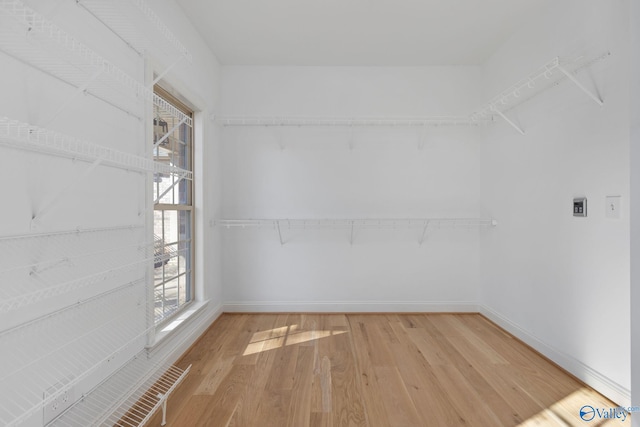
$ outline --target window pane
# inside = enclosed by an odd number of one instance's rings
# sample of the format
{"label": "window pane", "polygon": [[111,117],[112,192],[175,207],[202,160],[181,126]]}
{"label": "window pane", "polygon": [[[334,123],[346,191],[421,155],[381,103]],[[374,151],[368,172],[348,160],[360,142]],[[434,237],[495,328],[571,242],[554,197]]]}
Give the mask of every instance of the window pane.
{"label": "window pane", "polygon": [[176,204],[177,200],[176,197],[178,193],[181,182],[178,184],[178,178],[173,175],[156,174],[154,177],[154,199],[159,201],[157,203],[166,204]]}
{"label": "window pane", "polygon": [[173,279],[156,288],[155,291],[155,314],[156,320],[165,317],[169,314],[173,313],[179,307],[178,302],[178,292],[179,278],[173,278]]}
{"label": "window pane", "polygon": [[178,263],[177,270],[178,268],[178,274],[182,274],[186,273],[187,268],[187,259],[189,252],[188,250],[180,250],[177,257]]}
{"label": "window pane", "polygon": [[[185,242],[191,239],[191,216],[192,212],[190,211],[179,211],[179,228],[178,233],[179,241]],[[181,249],[185,249],[183,246]]]}
{"label": "window pane", "polygon": [[163,212],[164,216],[163,223],[163,238],[165,244],[176,243],[179,239],[178,211],[165,210]]}
{"label": "window pane", "polygon": [[174,277],[178,275],[178,254],[176,248],[177,247],[175,244],[166,246],[166,251],[169,255],[168,261],[165,266],[165,277],[168,278]]}
{"label": "window pane", "polygon": [[[191,150],[192,129],[187,124],[183,123],[177,118],[167,113],[155,105],[154,128],[154,160],[163,163],[187,170],[192,170],[191,159],[192,155]],[[177,177],[164,174],[154,174],[154,191],[155,199],[164,204],[191,204],[191,184],[186,180],[179,181]]]}
{"label": "window pane", "polygon": [[186,275],[183,275],[179,277],[178,302],[181,306],[182,305],[189,301],[186,297],[187,295],[187,279]]}

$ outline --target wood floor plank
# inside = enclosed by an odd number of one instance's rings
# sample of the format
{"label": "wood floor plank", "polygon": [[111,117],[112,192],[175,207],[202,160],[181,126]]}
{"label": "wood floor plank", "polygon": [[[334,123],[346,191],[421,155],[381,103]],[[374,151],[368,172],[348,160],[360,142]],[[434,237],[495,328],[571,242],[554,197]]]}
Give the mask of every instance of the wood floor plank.
{"label": "wood floor plank", "polygon": [[363,321],[358,321],[356,327],[360,328],[361,335],[363,339],[361,342],[367,350],[372,364],[375,367],[389,367],[393,366],[393,359],[388,350],[387,343],[377,321],[377,316],[374,315],[364,316]]}
{"label": "wood floor plank", "polygon": [[455,371],[460,373],[471,389],[471,401],[476,396],[480,396],[484,403],[483,407],[497,417],[500,421],[501,425],[513,425],[517,420],[518,416],[510,405],[481,373],[479,370],[483,365],[494,365],[484,360],[480,351],[475,354],[472,352],[463,353],[454,344],[464,342],[462,333],[449,335],[442,343],[452,361],[446,367],[453,367]]}
{"label": "wood floor plank", "polygon": [[346,335],[342,335],[339,339],[345,343],[340,347],[344,350],[334,352],[330,355],[331,369],[331,384],[333,423],[336,426],[362,426],[366,425],[365,413],[362,396],[362,392],[360,383],[357,379],[355,361],[350,345],[349,339]]}
{"label": "wood floor plank", "polygon": [[383,401],[388,417],[387,421],[389,426],[417,426],[422,424],[420,418],[403,380],[396,367],[375,367],[376,379],[387,391]]}
{"label": "wood floor plank", "polygon": [[227,375],[232,368],[235,357],[212,357],[212,363],[207,363],[206,366],[203,370],[204,375],[202,375],[199,386],[193,393],[197,395],[212,395],[216,392],[222,381]]}
{"label": "wood floor plank", "polygon": [[366,319],[359,316],[349,316],[352,345],[352,351],[354,355],[357,380],[360,385],[362,392],[366,423],[371,427],[382,427],[387,425],[388,416],[384,404],[384,400],[383,385],[379,384],[374,369],[374,365],[371,359],[372,353],[375,353],[375,349],[371,347],[366,330],[363,326]]}
{"label": "wood floor plank", "polygon": [[434,366],[434,372],[436,377],[443,388],[449,399],[459,413],[465,415],[465,424],[472,426],[493,426],[498,427],[512,424],[505,424],[485,402],[484,396],[480,396],[475,389],[467,380],[464,374],[453,366]]}
{"label": "wood floor plank", "polygon": [[333,427],[333,422],[331,414],[327,413],[319,412],[311,412],[310,427]]}
{"label": "wood floor plank", "polygon": [[[209,399],[200,399],[196,402],[206,406],[192,409],[200,413],[200,415],[194,424],[198,426],[209,426],[213,425],[224,426],[228,425],[239,407],[243,396],[248,386],[250,386],[250,380],[254,373],[255,367],[248,365],[234,365],[226,377],[221,381],[220,385],[214,394]],[[184,426],[194,425],[185,423]],[[203,396],[193,396],[196,397],[205,397]]]}
{"label": "wood floor plank", "polygon": [[316,392],[320,399],[316,399],[316,412],[331,413],[331,424],[335,426],[361,426],[366,424],[360,384],[356,372],[356,361],[345,315],[328,315],[319,329],[324,332],[329,331],[330,335],[317,340],[318,353],[321,359],[321,368],[318,377]]}
{"label": "wood floor plank", "polygon": [[297,367],[299,346],[283,346],[283,348],[277,350],[273,368],[269,374],[266,389],[276,391],[293,389]]}
{"label": "wood floor plank", "polygon": [[[513,383],[509,373],[505,371],[503,366],[486,365],[481,367],[477,365],[476,368],[485,379],[507,404],[510,409],[509,415],[511,418],[513,425],[518,425],[545,408],[530,397],[524,389],[517,384]],[[507,416],[506,412],[502,414]]]}
{"label": "wood floor plank", "polygon": [[[234,415],[234,422],[239,426],[247,426],[256,425],[256,414],[261,413],[264,419],[260,420],[263,426],[267,419],[281,420],[279,425],[283,425],[286,418],[282,410],[282,404],[276,405],[277,399],[271,400],[270,396],[280,396],[281,390],[266,390],[272,372],[281,368],[276,362],[281,354],[293,349],[284,349],[283,345],[286,337],[283,331],[285,319],[280,315],[262,315],[263,322],[262,327],[252,335],[251,342],[262,344],[257,352],[251,354],[256,357],[254,368],[246,386],[242,391],[239,407]],[[257,347],[253,347],[251,351],[256,351]]]}
{"label": "wood floor plank", "polygon": [[448,338],[449,342],[453,343],[457,350],[464,355],[466,354],[470,360],[476,359],[479,363],[498,364],[508,364],[507,360],[503,357],[485,341],[479,337],[476,332],[469,328],[456,317],[451,321],[456,323],[456,326],[460,332],[461,336],[453,336]]}
{"label": "wood floor plank", "polygon": [[[278,427],[353,426],[381,427],[396,426],[581,426],[585,423],[580,417],[580,408],[586,404],[603,408],[618,407],[479,314],[223,314],[176,364],[182,368],[192,364],[190,374],[168,399],[168,426]],[[593,425],[620,426],[631,425],[629,418],[622,420],[601,420]],[[154,427],[160,425],[160,413],[148,423]]]}
{"label": "wood floor plank", "polygon": [[422,425],[430,425],[435,419],[443,425],[463,425],[465,421],[463,416],[459,414],[435,376],[431,367],[414,340],[418,328],[406,329],[401,322],[393,322],[392,326],[398,338],[398,344],[391,345],[391,350],[394,355],[395,361],[403,381],[414,403],[416,409],[421,419]]}
{"label": "wood floor plank", "polygon": [[288,417],[286,425],[290,427],[306,427],[310,425],[311,419],[311,398],[313,378],[314,350],[307,346],[300,346],[298,349],[298,354],[296,362],[296,369],[292,389],[295,393],[295,397],[289,402]]}
{"label": "wood floor plank", "polygon": [[450,363],[450,359],[447,354],[445,348],[440,344],[446,340],[442,337],[435,337],[428,333],[423,328],[414,328],[406,330],[408,335],[409,335],[412,341],[418,348],[423,356],[431,366],[446,365]]}
{"label": "wood floor plank", "polygon": [[[211,401],[209,396],[201,395],[192,395],[183,405],[179,412],[177,414],[173,411],[169,412],[171,418],[176,418],[171,424],[173,426],[189,426],[206,425],[206,421],[202,421],[202,415],[208,405],[209,406]],[[150,421],[155,422],[153,425],[160,426],[159,415]]]}

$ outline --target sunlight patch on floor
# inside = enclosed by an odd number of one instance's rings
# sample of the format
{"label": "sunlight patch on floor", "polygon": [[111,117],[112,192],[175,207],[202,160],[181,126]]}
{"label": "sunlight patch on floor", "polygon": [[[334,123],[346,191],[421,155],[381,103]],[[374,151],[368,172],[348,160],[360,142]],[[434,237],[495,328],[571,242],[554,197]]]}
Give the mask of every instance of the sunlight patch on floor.
{"label": "sunlight patch on floor", "polygon": [[284,337],[288,334],[293,333],[299,329],[299,326],[294,324],[294,325],[271,329],[254,333],[249,343],[256,343],[258,342],[281,337]]}
{"label": "sunlight patch on floor", "polygon": [[245,356],[286,346],[294,345],[348,333],[348,330],[319,330],[299,331],[299,325],[292,325],[258,332],[254,334],[243,354]]}
{"label": "sunlight patch on floor", "polygon": [[518,427],[550,426],[575,427],[583,427],[587,425],[594,427],[631,426],[631,414],[625,413],[614,404],[594,391],[586,388],[581,388],[558,401],[521,423]]}

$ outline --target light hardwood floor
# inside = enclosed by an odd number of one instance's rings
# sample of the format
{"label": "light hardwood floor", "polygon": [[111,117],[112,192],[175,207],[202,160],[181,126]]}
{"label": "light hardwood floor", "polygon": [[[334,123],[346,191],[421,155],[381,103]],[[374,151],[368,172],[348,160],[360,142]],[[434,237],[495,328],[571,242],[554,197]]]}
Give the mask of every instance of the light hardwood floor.
{"label": "light hardwood floor", "polygon": [[[586,423],[580,418],[579,409],[586,404],[599,409],[617,406],[589,388],[481,316],[472,314],[223,314],[177,364],[183,368],[193,363],[190,375],[168,400],[168,426],[278,426],[304,427],[309,426],[588,426],[630,426],[631,419],[613,421],[598,418]],[[160,417],[155,416],[150,425],[160,426]]]}

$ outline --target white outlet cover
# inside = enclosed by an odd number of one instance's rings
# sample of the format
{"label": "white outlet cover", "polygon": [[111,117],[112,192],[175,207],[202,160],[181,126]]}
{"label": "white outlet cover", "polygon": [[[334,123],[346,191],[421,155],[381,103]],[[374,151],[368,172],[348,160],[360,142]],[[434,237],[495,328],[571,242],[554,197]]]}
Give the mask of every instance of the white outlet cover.
{"label": "white outlet cover", "polygon": [[75,402],[75,390],[73,385],[69,386],[66,385],[71,383],[71,378],[68,378],[51,387],[44,391],[43,396],[43,401],[48,403],[43,405],[43,425],[47,424],[60,415]]}
{"label": "white outlet cover", "polygon": [[621,196],[607,196],[605,203],[605,214],[606,218],[617,219],[621,218]]}

